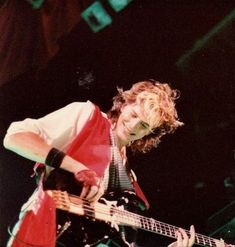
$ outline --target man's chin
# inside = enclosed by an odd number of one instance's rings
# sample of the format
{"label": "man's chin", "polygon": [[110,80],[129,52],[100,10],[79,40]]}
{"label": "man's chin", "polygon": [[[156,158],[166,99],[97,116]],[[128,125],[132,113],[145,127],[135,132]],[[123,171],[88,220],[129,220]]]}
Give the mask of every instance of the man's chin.
{"label": "man's chin", "polygon": [[129,138],[128,140],[125,136],[121,136],[119,139],[119,143],[123,144],[121,145],[124,146],[128,145],[129,141],[130,143]]}

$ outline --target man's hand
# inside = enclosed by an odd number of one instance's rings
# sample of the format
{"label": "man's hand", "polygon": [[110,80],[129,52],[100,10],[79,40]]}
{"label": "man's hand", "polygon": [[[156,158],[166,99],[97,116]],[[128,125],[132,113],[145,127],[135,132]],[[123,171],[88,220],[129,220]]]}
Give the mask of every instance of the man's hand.
{"label": "man's hand", "polygon": [[223,239],[219,239],[221,240],[216,240],[215,243],[216,243],[216,247],[234,247],[234,245],[228,244],[225,243]]}
{"label": "man's hand", "polygon": [[174,242],[167,247],[190,247],[194,244],[195,238],[195,231],[194,226],[191,226],[190,229],[190,236],[187,235],[185,231],[181,228],[180,227],[176,233],[177,237],[177,241]]}
{"label": "man's hand", "polygon": [[103,195],[104,191],[103,184],[102,186],[101,180],[94,171],[90,170],[82,170],[75,174],[75,178],[78,182],[83,184],[82,193],[81,191],[80,197],[84,198],[90,201],[96,201]]}

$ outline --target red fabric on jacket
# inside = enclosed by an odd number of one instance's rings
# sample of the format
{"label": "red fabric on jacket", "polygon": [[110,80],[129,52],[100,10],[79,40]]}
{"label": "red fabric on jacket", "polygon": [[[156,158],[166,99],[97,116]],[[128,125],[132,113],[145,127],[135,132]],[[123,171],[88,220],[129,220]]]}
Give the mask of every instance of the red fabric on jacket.
{"label": "red fabric on jacket", "polygon": [[105,170],[107,166],[111,161],[110,140],[110,124],[108,120],[102,114],[98,107],[99,106],[95,106],[95,110],[90,120],[86,124],[82,130],[75,139],[70,147],[67,152],[68,155],[78,161],[84,164],[88,167],[96,172],[99,176],[103,176]]}
{"label": "red fabric on jacket", "polygon": [[34,246],[51,247],[55,247],[56,239],[56,226],[55,205],[53,199],[45,192],[39,187],[39,193],[37,201],[34,205],[33,209],[27,211],[20,221],[20,228],[15,237],[10,247],[19,247]]}

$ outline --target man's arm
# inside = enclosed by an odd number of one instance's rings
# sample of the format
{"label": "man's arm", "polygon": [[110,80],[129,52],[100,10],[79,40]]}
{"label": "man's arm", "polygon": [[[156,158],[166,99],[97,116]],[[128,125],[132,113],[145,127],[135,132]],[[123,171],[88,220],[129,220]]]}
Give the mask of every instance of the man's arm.
{"label": "man's arm", "polygon": [[[24,157],[33,161],[38,162],[45,163],[46,158],[48,154],[52,147],[52,146],[48,145],[40,136],[32,132],[19,132],[21,133],[16,133],[11,135],[4,138],[4,147]],[[60,166],[60,168],[66,170],[75,174],[83,170],[88,169],[85,165],[77,161],[66,155],[62,162]]]}
{"label": "man's arm", "polygon": [[[6,136],[4,139],[4,147],[24,157],[33,161],[38,162],[45,163],[46,158],[49,152],[52,148],[52,146],[48,145],[40,136],[32,132],[20,132],[10,135]],[[89,200],[94,201],[98,200],[103,193],[104,192],[103,187],[100,186],[100,180],[94,171],[90,170],[83,164],[75,160],[66,154],[60,165],[60,168],[70,172],[74,174],[75,179],[79,182],[83,183],[83,189],[80,196]]]}

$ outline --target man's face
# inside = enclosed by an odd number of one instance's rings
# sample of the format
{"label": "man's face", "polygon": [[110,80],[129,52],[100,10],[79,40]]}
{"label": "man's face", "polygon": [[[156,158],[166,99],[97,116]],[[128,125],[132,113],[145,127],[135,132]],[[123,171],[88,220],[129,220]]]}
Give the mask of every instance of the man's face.
{"label": "man's face", "polygon": [[115,131],[116,133],[116,137],[119,145],[123,146],[126,145],[132,141],[134,141],[143,137],[151,133],[151,130],[149,124],[148,125],[146,114],[145,116],[143,108],[140,104],[134,103],[136,104],[129,104],[122,107],[121,113],[118,119]]}

